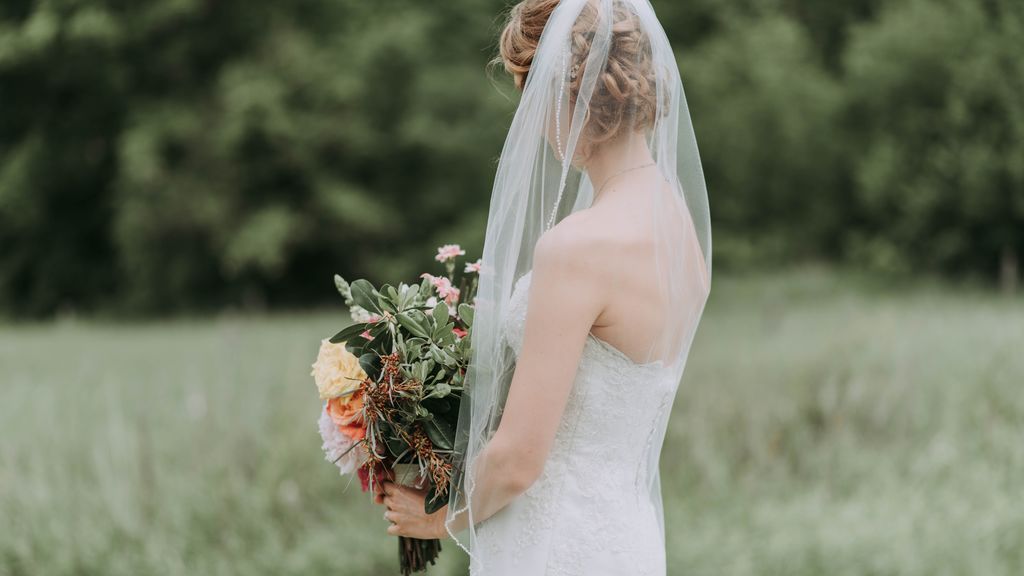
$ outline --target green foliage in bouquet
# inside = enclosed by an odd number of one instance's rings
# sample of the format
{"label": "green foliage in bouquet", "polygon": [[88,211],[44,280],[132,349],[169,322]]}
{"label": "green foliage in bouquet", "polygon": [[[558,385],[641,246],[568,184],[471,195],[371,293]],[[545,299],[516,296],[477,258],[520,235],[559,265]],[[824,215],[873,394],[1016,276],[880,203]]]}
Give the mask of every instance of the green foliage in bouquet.
{"label": "green foliage in bouquet", "polygon": [[368,378],[362,388],[367,434],[365,441],[368,456],[365,466],[372,483],[383,472],[401,464],[414,464],[429,486],[425,508],[427,513],[434,513],[446,503],[452,467],[451,459],[460,401],[470,356],[470,334],[473,318],[473,306],[458,302],[460,295],[470,301],[477,281],[463,278],[462,289],[454,289],[451,276],[455,267],[449,265],[449,277],[436,277],[426,274],[420,284],[383,285],[378,289],[366,280],[357,280],[349,284],[339,276],[334,277],[336,284],[357,321],[331,338],[332,343],[345,343],[346,349],[357,357]]}

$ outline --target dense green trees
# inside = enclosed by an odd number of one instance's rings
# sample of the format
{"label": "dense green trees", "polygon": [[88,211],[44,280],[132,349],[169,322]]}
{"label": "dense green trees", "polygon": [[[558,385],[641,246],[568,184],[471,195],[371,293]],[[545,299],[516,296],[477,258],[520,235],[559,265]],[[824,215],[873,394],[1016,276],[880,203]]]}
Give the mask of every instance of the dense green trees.
{"label": "dense green trees", "polygon": [[[443,2],[326,0],[260,3],[236,1],[8,0],[0,7],[0,309],[11,315],[43,316],[65,308],[162,312],[224,305],[295,305],[331,297],[330,274],[385,276],[414,273],[442,240],[479,245],[494,166],[517,97],[501,74],[487,75],[504,2],[469,0]],[[1016,0],[858,0],[850,2],[699,0],[684,3],[654,0],[679,57],[711,191],[718,264],[736,266],[805,258],[853,261],[896,273],[923,270],[994,277],[1024,252],[1024,71],[1019,55],[1024,41],[1024,10]]]}
{"label": "dense green trees", "polygon": [[932,269],[950,273],[978,272],[990,276],[1000,269],[1009,276],[1024,245],[1024,23],[1024,5],[1012,0],[984,2],[927,2],[919,0],[890,7],[877,23],[856,28],[845,58],[851,157],[861,225],[851,239],[850,255],[898,270]]}

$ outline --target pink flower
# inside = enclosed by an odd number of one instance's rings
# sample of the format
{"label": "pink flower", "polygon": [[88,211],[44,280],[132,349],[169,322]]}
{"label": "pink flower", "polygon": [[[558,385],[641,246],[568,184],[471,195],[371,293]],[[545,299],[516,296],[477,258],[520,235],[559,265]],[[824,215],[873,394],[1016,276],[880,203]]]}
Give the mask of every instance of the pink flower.
{"label": "pink flower", "polygon": [[480,258],[478,260],[472,263],[467,263],[464,272],[467,273],[479,273],[482,265]]}
{"label": "pink flower", "polygon": [[439,295],[446,303],[451,304],[458,300],[460,292],[459,289],[453,287],[447,278],[441,278],[435,285]]}
{"label": "pink flower", "polygon": [[453,286],[449,278],[441,276],[434,276],[428,273],[424,273],[419,277],[425,278],[431,283],[441,299],[450,305],[452,305],[457,302],[461,291]]}
{"label": "pink flower", "polygon": [[442,296],[447,304],[449,305],[450,311],[453,306],[458,302],[460,295],[460,289],[452,288],[448,291],[446,296]]}
{"label": "pink flower", "polygon": [[373,337],[370,334],[369,330],[366,330],[360,334],[360,336],[369,341],[373,341]]}
{"label": "pink flower", "polygon": [[465,252],[458,244],[447,244],[438,248],[438,252],[435,258],[438,262],[447,262],[465,254]]}
{"label": "pink flower", "polygon": [[453,333],[460,338],[464,338],[468,333],[465,329],[463,329],[456,327],[457,328],[453,328]]}
{"label": "pink flower", "polygon": [[448,293],[453,289],[451,282],[447,277],[435,277],[432,281],[433,284],[438,293],[441,298],[446,298]]}
{"label": "pink flower", "polygon": [[440,297],[443,299],[447,298],[448,294],[454,289],[450,280],[446,277],[439,277],[427,275],[426,276],[429,280]]}

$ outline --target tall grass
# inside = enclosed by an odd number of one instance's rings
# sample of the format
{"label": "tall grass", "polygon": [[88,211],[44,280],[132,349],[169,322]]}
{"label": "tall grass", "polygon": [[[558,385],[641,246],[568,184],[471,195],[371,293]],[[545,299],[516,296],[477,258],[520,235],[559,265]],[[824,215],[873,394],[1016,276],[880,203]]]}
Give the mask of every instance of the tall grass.
{"label": "tall grass", "polygon": [[[1024,568],[1024,302],[978,293],[923,287],[883,290],[831,273],[805,273],[717,281],[674,412],[662,459],[670,575],[1018,575]],[[323,313],[126,325],[72,322],[0,328],[0,575],[371,575],[395,573],[395,540],[385,535],[381,510],[322,459],[315,422],[320,407],[308,372],[320,338],[344,321],[339,309]],[[435,574],[465,574],[465,558],[449,543]]]}

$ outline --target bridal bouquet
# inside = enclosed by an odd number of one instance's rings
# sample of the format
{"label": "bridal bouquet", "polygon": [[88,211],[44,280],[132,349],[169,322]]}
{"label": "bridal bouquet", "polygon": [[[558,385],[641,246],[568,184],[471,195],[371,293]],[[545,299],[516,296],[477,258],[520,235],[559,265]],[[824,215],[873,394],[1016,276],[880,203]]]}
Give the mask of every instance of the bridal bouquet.
{"label": "bridal bouquet", "polygon": [[[455,275],[457,258],[466,254],[457,244],[441,246],[435,259],[444,265],[446,275],[422,274],[420,284],[382,285],[379,289],[364,279],[349,283],[337,275],[334,282],[350,311],[354,323],[328,339],[323,340],[312,373],[324,404],[319,423],[326,458],[337,465],[343,474],[357,474],[364,492],[386,478],[405,485],[428,489],[425,505],[426,514],[435,512],[446,503],[452,471],[452,450],[464,380],[470,357],[470,334],[473,318],[473,295],[476,291],[480,262],[466,264],[458,280]],[[433,564],[440,551],[440,541],[399,537],[399,552],[402,574],[425,570],[428,563]]]}

